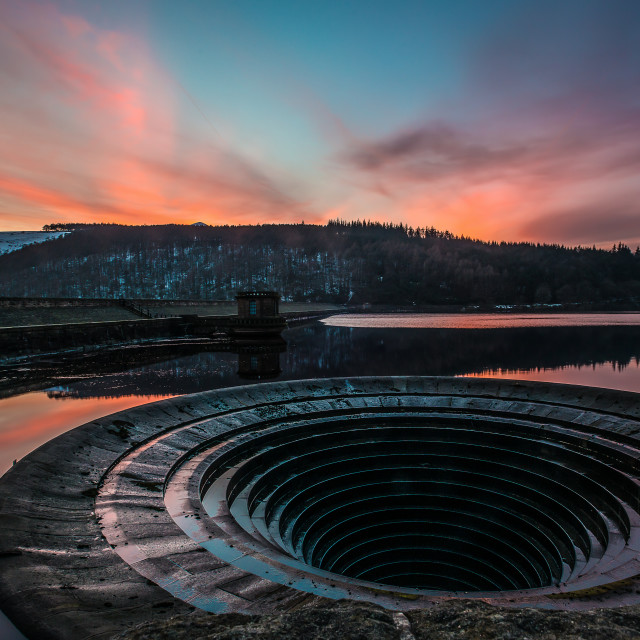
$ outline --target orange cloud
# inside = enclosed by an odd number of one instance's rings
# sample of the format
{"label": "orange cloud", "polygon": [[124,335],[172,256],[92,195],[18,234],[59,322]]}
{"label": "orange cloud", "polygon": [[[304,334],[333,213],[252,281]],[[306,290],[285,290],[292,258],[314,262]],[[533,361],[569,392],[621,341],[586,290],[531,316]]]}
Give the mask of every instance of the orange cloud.
{"label": "orange cloud", "polygon": [[[387,217],[398,218],[414,226],[431,226],[482,239],[597,244],[613,241],[640,242],[640,232],[633,230],[630,221],[640,219],[639,192],[636,179],[640,164],[632,133],[640,120],[639,111],[619,120],[604,118],[547,132],[544,136],[535,137],[523,135],[516,141],[508,134],[495,134],[489,139],[476,131],[469,132],[439,123],[428,124],[371,141],[349,140],[338,159],[347,175],[356,175],[354,183],[371,193],[386,199]],[[563,219],[555,220],[560,211]]]}
{"label": "orange cloud", "polygon": [[182,110],[187,108],[193,117],[193,105],[184,103],[177,85],[155,61],[146,43],[131,34],[100,29],[82,17],[65,14],[54,6],[25,2],[18,7],[5,9],[0,46],[0,71],[12,79],[10,90],[2,96],[0,132],[9,152],[0,156],[0,226],[15,226],[16,213],[23,209],[33,221],[35,211],[41,211],[40,224],[54,220],[109,221],[128,223],[190,222],[194,219],[212,222],[252,221],[263,222],[314,217],[303,204],[286,194],[269,170],[246,159],[242,154],[212,138],[198,113],[196,122],[184,130]]}
{"label": "orange cloud", "polygon": [[4,193],[12,196],[19,201],[23,201],[31,203],[36,203],[50,208],[54,210],[63,210],[73,211],[77,213],[90,213],[85,206],[64,193],[54,191],[34,184],[30,182],[7,176],[0,176],[0,188]]}

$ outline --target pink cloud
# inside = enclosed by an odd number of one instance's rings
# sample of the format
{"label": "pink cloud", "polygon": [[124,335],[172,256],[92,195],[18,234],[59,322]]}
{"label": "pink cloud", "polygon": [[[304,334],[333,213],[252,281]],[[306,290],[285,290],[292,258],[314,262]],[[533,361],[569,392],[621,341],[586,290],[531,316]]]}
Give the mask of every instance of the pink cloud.
{"label": "pink cloud", "polygon": [[76,38],[84,35],[92,31],[91,25],[83,18],[79,16],[61,16],[61,21],[67,29],[70,35]]}
{"label": "pink cloud", "polygon": [[640,58],[637,3],[617,3],[614,10],[602,3],[588,3],[581,12],[552,3],[535,7],[535,16],[526,4],[506,12],[491,35],[469,57],[466,82],[460,86],[459,98],[443,116],[367,137],[344,135],[335,161],[348,186],[368,195],[373,218],[402,220],[414,225],[433,225],[459,233],[487,239],[608,245],[612,242],[640,243],[640,155],[637,142],[640,125]]}
{"label": "pink cloud", "polygon": [[156,61],[147,43],[129,33],[103,30],[90,23],[85,17],[65,14],[54,6],[27,2],[3,10],[0,45],[0,71],[8,80],[1,107],[0,132],[8,152],[0,156],[0,225],[15,227],[21,207],[32,222],[34,210],[41,209],[41,225],[55,219],[130,222],[191,222],[197,219],[214,222],[269,221],[285,218],[313,217],[304,206],[286,194],[269,170],[255,165],[238,152],[212,141],[208,131],[203,134],[200,117],[189,130],[178,130],[181,109],[194,107],[184,103],[176,83]]}
{"label": "pink cloud", "polygon": [[[516,135],[493,125],[490,137],[477,129],[464,130],[445,123],[430,123],[373,140],[348,140],[337,160],[347,176],[355,176],[353,183],[387,200],[379,203],[380,218],[391,217],[404,220],[415,226],[432,225],[461,234],[488,239],[596,243],[612,240],[636,242],[640,233],[633,233],[628,219],[640,219],[640,186],[631,184],[640,172],[640,158],[635,141],[640,112],[631,110],[622,119],[603,115],[578,123],[567,121],[543,128],[541,120],[533,129],[545,133]],[[605,225],[594,224],[594,211],[611,211],[622,194],[630,193],[623,206],[624,215],[609,217]],[[558,211],[563,211],[563,224],[552,222]]]}

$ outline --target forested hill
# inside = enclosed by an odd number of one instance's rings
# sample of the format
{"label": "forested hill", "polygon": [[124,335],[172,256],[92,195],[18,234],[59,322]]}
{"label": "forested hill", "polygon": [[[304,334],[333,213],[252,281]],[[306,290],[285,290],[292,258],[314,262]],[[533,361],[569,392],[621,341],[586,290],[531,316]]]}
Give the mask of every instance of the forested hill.
{"label": "forested hill", "polygon": [[47,225],[48,230],[74,230],[69,235],[0,256],[0,296],[85,297],[187,299],[231,299],[238,289],[267,288],[278,290],[287,301],[328,301],[340,303],[451,304],[612,303],[637,306],[640,299],[640,252],[619,244],[610,250],[515,243],[487,243],[459,237],[432,229],[412,229],[402,225],[332,222],[327,225],[193,226]]}

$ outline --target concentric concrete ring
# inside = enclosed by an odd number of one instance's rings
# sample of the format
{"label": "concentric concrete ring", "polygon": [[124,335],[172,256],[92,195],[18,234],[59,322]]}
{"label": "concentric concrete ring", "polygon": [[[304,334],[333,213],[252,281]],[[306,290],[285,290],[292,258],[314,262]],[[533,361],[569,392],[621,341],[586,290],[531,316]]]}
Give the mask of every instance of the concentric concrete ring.
{"label": "concentric concrete ring", "polygon": [[161,612],[189,610],[262,612],[283,611],[320,597],[368,600],[393,609],[419,608],[450,597],[475,597],[498,604],[551,608],[615,606],[640,602],[640,406],[638,394],[560,385],[452,378],[389,377],[316,380],[253,385],[180,397],[122,412],[80,427],[51,441],[16,465],[0,482],[0,594],[4,611],[33,638],[101,638]]}

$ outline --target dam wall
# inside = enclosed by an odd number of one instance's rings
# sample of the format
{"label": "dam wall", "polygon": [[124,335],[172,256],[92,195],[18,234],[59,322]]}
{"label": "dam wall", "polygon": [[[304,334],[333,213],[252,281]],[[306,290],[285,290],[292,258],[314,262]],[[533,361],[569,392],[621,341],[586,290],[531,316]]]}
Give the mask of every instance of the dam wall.
{"label": "dam wall", "polygon": [[[242,324],[242,320],[230,315],[210,316],[199,316],[194,314],[163,318],[135,318],[130,320],[97,322],[54,324],[0,328],[0,361],[18,357],[22,355],[96,348],[107,345],[141,342],[150,340],[191,337],[227,339],[226,333]],[[285,328],[285,320],[287,325],[308,322],[330,315],[330,313],[317,313],[304,311],[281,314],[281,318],[274,327],[278,332]],[[263,323],[269,320],[263,318]]]}
{"label": "dam wall", "polygon": [[5,357],[14,357],[24,353],[41,353],[122,343],[158,339],[190,336],[203,337],[222,331],[229,326],[230,316],[199,317],[195,316],[98,322],[58,324],[0,328],[0,353]]}
{"label": "dam wall", "polygon": [[[0,297],[0,308],[15,307],[29,308],[34,307],[102,307],[121,306],[124,300],[120,299],[98,298],[51,298],[35,297],[31,298],[17,297]],[[212,305],[227,306],[233,302],[226,300],[171,300],[149,299],[133,299],[128,301],[145,307],[170,306],[193,306]]]}

